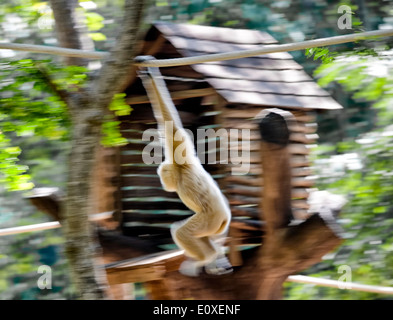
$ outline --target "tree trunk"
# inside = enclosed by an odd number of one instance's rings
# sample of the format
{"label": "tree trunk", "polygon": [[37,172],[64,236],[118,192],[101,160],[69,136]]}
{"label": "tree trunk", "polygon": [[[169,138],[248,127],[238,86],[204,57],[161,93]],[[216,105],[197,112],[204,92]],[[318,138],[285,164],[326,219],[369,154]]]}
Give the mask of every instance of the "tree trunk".
{"label": "tree trunk", "polygon": [[69,161],[69,173],[67,185],[67,198],[65,205],[64,234],[66,238],[66,253],[71,267],[72,277],[77,290],[81,295],[83,299],[100,299],[104,298],[103,286],[105,282],[103,274],[99,277],[95,269],[96,243],[92,238],[93,234],[88,218],[90,210],[89,201],[90,190],[91,170],[94,164],[94,155],[96,150],[96,146],[99,144],[100,130],[99,126],[93,126],[87,122],[82,118],[79,120],[74,119],[72,146]]}
{"label": "tree trunk", "polygon": [[[87,87],[76,93],[68,94],[67,104],[72,122],[72,136],[67,185],[67,193],[62,212],[62,223],[64,227],[64,235],[66,239],[66,251],[70,266],[73,284],[82,299],[101,299],[105,298],[103,287],[106,283],[103,269],[95,267],[94,258],[96,254],[96,245],[90,225],[88,221],[89,208],[90,184],[92,180],[93,169],[97,146],[99,146],[101,134],[101,123],[114,94],[118,92],[121,85],[131,66],[136,50],[137,32],[141,21],[143,10],[143,0],[125,0],[123,28],[118,41],[95,81],[91,81]],[[58,39],[61,46],[78,49],[91,49],[90,44],[87,48],[85,43],[92,43],[86,40],[85,28],[81,27],[81,23],[75,11],[78,0],[50,0],[55,19]],[[87,65],[87,60],[79,58],[69,58],[66,64]]]}

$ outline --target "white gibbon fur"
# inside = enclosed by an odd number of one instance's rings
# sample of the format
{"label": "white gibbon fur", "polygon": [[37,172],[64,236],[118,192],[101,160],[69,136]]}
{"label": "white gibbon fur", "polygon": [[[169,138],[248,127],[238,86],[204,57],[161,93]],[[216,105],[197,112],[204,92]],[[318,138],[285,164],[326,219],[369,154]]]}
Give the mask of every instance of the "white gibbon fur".
{"label": "white gibbon fur", "polygon": [[[173,103],[166,85],[158,68],[150,67],[140,74],[145,88],[152,105],[154,114],[158,124],[159,132],[164,138],[165,161],[159,166],[158,171],[163,188],[169,192],[176,192],[184,204],[196,213],[187,219],[173,224],[170,229],[174,241],[184,252],[188,259],[181,266],[179,272],[191,276],[197,276],[201,271],[203,265],[207,273],[214,274],[224,274],[232,271],[231,265],[223,253],[223,247],[214,241],[226,234],[231,218],[231,214],[227,199],[223,195],[215,181],[203,167],[198,158],[192,140],[183,127],[178,113]],[[136,58],[137,62],[155,59],[149,55]]]}

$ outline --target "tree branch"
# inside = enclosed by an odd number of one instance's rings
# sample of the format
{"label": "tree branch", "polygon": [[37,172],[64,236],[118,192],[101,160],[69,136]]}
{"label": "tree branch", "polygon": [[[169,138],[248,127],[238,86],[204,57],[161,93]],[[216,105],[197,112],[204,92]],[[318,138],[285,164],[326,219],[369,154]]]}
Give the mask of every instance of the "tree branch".
{"label": "tree branch", "polygon": [[[75,9],[78,7],[78,0],[50,0],[50,2],[55,20],[55,25],[57,38],[61,47],[68,48],[86,50],[94,50],[94,42],[87,35],[87,29],[78,13]],[[88,60],[84,58],[76,57],[66,57],[64,60],[67,65],[72,65],[87,66]]]}
{"label": "tree branch", "polygon": [[111,101],[114,94],[119,93],[122,88],[133,63],[133,60],[138,51],[137,41],[139,38],[138,34],[143,15],[144,4],[144,0],[126,0],[125,5],[124,12],[126,12],[122,25],[122,30],[109,56],[105,61],[96,80],[93,84],[94,91],[97,103],[103,111],[107,108]]}
{"label": "tree branch", "polygon": [[69,96],[68,92],[59,88],[54,82],[52,78],[49,74],[47,70],[43,64],[37,63],[36,66],[41,76],[44,81],[50,88],[53,92],[55,94],[66,104],[68,104],[69,100],[68,100],[70,96]]}

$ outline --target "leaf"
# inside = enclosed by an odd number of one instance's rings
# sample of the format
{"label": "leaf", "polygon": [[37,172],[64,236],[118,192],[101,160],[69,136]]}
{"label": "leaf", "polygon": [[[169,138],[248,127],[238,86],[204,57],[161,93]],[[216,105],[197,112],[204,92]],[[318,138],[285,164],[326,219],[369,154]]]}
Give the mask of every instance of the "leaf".
{"label": "leaf", "polygon": [[120,130],[120,121],[111,120],[107,120],[102,126],[102,131],[103,137],[102,135],[101,143],[102,145],[107,147],[122,146],[127,144],[129,142],[121,135]]}
{"label": "leaf", "polygon": [[132,109],[129,104],[127,104],[125,100],[126,94],[124,93],[118,93],[120,94],[115,94],[110,105],[109,106],[110,111],[114,111],[115,115],[120,116],[125,116],[130,114],[132,110]]}
{"label": "leaf", "polygon": [[107,40],[106,36],[104,34],[100,33],[90,33],[88,34],[90,38],[91,38],[95,41],[102,41]]}
{"label": "leaf", "polygon": [[89,31],[97,31],[101,29],[104,25],[102,22],[104,19],[100,14],[93,12],[85,12],[86,24]]}

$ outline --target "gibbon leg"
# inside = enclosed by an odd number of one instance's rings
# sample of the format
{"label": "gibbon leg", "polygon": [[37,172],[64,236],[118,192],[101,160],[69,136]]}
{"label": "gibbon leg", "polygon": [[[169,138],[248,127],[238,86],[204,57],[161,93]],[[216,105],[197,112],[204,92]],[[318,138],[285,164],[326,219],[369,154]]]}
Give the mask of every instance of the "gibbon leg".
{"label": "gibbon leg", "polygon": [[172,236],[176,244],[185,251],[185,255],[190,258],[197,260],[202,265],[212,261],[218,254],[218,249],[207,236],[201,237],[196,236],[194,231],[191,229],[198,229],[196,225],[191,223],[191,219],[173,224],[171,230]]}
{"label": "gibbon leg", "polygon": [[177,245],[185,251],[185,255],[190,258],[183,262],[178,272],[188,276],[198,276],[204,266],[206,273],[214,275],[221,275],[229,273],[233,271],[232,267],[229,261],[226,257],[222,246],[218,244],[213,240],[222,238],[222,235],[204,236],[198,237],[196,230],[200,229],[200,224],[196,224],[193,218],[194,216],[189,219],[179,222],[173,224],[171,229],[172,237]]}

